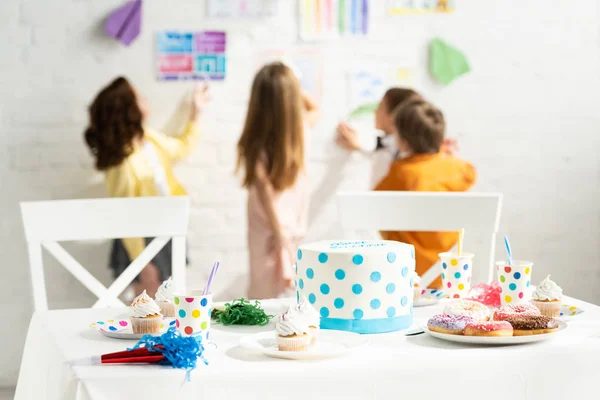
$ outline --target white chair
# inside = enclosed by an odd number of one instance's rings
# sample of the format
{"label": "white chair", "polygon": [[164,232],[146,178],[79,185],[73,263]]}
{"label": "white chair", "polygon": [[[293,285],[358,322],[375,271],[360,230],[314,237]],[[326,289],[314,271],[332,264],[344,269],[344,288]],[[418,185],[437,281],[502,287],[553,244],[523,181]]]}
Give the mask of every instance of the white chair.
{"label": "white chair", "polygon": [[[472,281],[474,284],[491,281],[493,274],[494,256],[502,204],[502,193],[447,192],[367,191],[369,192],[338,192],[338,208],[341,225],[344,232],[360,230],[399,231],[457,231],[461,228],[465,228],[465,251],[475,253]],[[441,274],[441,269],[436,265],[422,276],[422,285],[426,287]]]}
{"label": "white chair", "polygon": [[[190,197],[148,197],[146,198],[123,198],[26,202],[21,203],[21,209],[28,248],[32,286],[34,298],[34,307],[36,311],[47,310],[48,306],[42,259],[42,247],[46,248],[61,264],[99,299],[92,307],[124,306],[118,297],[170,239],[172,242],[172,275],[175,286],[183,289],[185,284],[185,244],[190,212]],[[63,241],[92,240],[132,237],[155,237],[108,289],[56,242]]]}

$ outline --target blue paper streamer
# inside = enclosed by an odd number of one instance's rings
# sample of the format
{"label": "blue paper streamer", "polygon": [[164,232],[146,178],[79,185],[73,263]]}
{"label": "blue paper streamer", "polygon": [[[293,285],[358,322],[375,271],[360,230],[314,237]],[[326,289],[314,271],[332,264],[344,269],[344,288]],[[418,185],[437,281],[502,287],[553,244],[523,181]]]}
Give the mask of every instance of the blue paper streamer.
{"label": "blue paper streamer", "polygon": [[174,368],[183,369],[187,371],[186,377],[189,382],[191,371],[196,368],[198,358],[207,366],[209,362],[203,357],[204,348],[200,334],[184,337],[177,331],[175,327],[171,327],[161,336],[144,335],[129,351],[137,349],[141,347],[145,347],[151,352],[159,352],[166,358],[157,363],[164,365],[169,365]]}

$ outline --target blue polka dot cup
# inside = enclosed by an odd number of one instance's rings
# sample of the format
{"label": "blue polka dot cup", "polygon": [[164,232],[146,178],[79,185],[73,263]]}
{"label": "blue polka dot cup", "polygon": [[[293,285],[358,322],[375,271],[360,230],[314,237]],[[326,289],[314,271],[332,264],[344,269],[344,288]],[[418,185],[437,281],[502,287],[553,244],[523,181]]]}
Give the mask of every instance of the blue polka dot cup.
{"label": "blue polka dot cup", "polygon": [[443,291],[449,298],[463,298],[468,297],[471,288],[472,262],[474,255],[473,253],[467,253],[463,252],[460,256],[456,253],[450,252],[438,253],[441,261]]}
{"label": "blue polka dot cup", "polygon": [[532,293],[531,278],[533,263],[529,261],[513,260],[511,266],[505,261],[500,261],[496,262],[496,267],[501,288],[501,301],[502,305],[511,304],[521,304],[530,302]]}
{"label": "blue polka dot cup", "polygon": [[176,325],[179,332],[184,336],[188,336],[200,334],[204,340],[209,338],[209,334],[211,318],[212,304],[212,294],[203,296],[201,291],[190,291],[192,292],[181,294],[175,294],[174,298]]}

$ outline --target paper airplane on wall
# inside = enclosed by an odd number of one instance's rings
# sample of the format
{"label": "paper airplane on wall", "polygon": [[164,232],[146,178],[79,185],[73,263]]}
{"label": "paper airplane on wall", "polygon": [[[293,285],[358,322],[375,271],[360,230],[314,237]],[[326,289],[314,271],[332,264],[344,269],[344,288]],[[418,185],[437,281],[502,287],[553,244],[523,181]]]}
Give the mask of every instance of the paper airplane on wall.
{"label": "paper airplane on wall", "polygon": [[138,36],[141,30],[141,22],[142,0],[133,0],[111,13],[108,18],[105,25],[105,34],[120,41],[127,46]]}

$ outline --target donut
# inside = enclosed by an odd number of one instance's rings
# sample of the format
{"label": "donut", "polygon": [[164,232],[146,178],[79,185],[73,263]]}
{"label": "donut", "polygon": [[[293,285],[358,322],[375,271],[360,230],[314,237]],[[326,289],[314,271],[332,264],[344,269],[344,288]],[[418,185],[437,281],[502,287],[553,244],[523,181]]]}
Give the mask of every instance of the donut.
{"label": "donut", "polygon": [[477,322],[482,321],[487,321],[490,317],[491,312],[486,306],[478,302],[466,300],[459,300],[459,301],[449,304],[445,307],[443,313],[450,315],[459,315],[468,316],[472,318]]}
{"label": "donut", "polygon": [[506,320],[508,318],[522,316],[537,316],[541,315],[540,310],[532,304],[524,303],[526,304],[510,305],[504,305],[494,312],[493,316],[493,320],[500,321]]}
{"label": "donut", "polygon": [[485,322],[476,322],[467,324],[464,330],[464,335],[469,336],[485,336],[502,337],[513,336],[513,328],[511,324],[505,321],[489,321]]}
{"label": "donut", "polygon": [[458,335],[462,335],[464,329],[466,325],[470,323],[475,322],[473,318],[466,316],[458,315],[438,314],[429,319],[427,325],[429,330],[436,332],[448,334]]}
{"label": "donut", "polygon": [[510,323],[514,331],[514,336],[524,336],[551,333],[558,330],[558,322],[553,318],[540,315],[535,316],[516,316],[508,318],[504,321]]}

